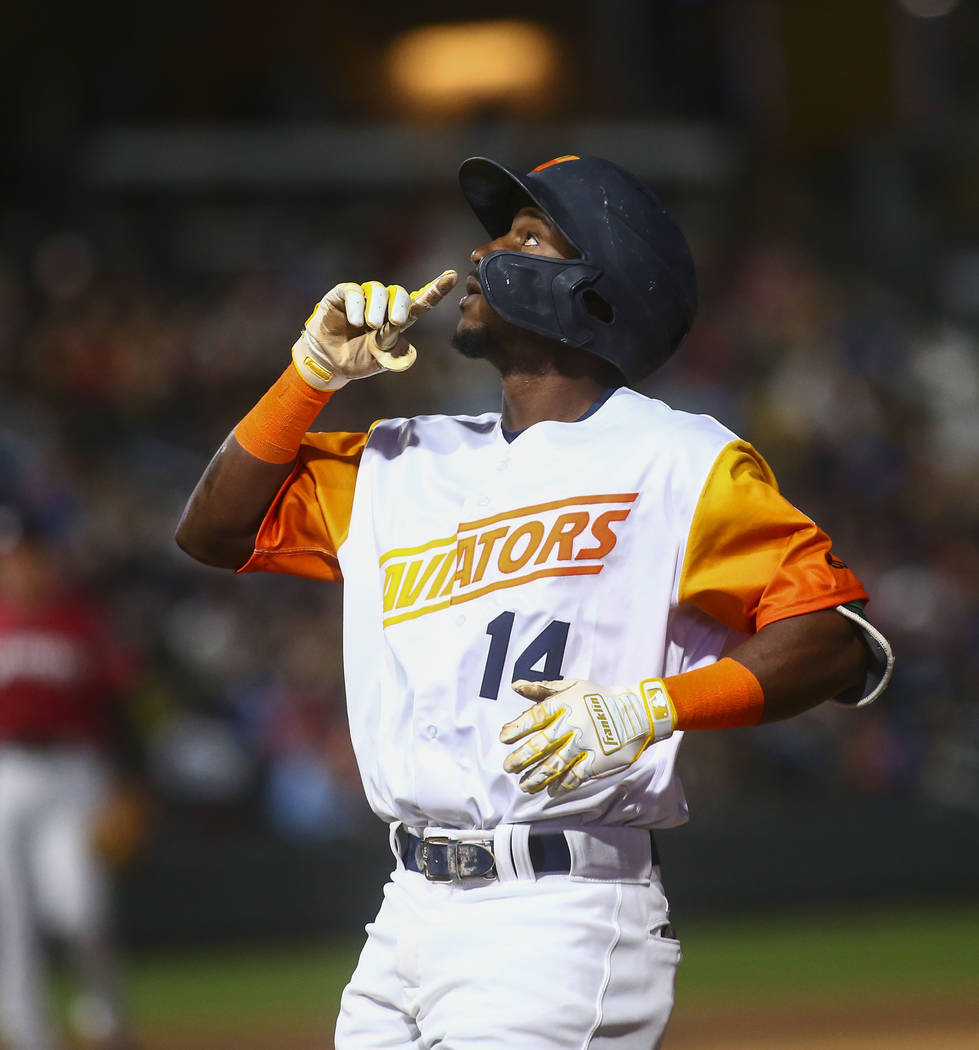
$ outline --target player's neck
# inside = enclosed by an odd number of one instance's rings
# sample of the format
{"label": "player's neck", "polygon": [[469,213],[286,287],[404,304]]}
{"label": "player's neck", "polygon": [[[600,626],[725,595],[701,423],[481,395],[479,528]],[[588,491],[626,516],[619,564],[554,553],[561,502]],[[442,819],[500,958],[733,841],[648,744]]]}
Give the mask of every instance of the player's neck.
{"label": "player's neck", "polygon": [[572,422],[579,419],[603,393],[606,387],[598,377],[591,375],[568,376],[555,372],[529,375],[525,373],[512,372],[502,378],[502,426],[508,430],[519,431],[545,420]]}

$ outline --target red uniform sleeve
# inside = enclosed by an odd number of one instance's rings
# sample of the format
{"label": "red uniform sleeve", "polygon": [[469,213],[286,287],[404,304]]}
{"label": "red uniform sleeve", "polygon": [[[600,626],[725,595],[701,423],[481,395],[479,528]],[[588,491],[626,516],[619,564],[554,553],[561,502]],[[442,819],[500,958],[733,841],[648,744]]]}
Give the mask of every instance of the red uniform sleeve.
{"label": "red uniform sleeve", "polygon": [[296,467],[283,485],[269,509],[257,535],[253,555],[238,572],[267,571],[340,582],[342,578],[336,554],[348,534],[357,474],[367,434],[361,433],[306,434],[300,449]]}
{"label": "red uniform sleeve", "polygon": [[688,602],[732,629],[752,634],[772,621],[868,598],[860,581],[831,551],[831,540],[823,531],[779,494],[777,483],[767,463],[750,444],[736,440],[722,449],[701,492],[691,523],[678,591],[678,602]]}

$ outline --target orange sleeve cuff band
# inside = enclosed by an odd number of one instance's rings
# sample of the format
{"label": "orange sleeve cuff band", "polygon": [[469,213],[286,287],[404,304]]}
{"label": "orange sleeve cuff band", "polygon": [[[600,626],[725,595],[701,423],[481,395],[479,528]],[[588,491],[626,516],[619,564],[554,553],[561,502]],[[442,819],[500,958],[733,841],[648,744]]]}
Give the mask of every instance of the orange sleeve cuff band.
{"label": "orange sleeve cuff band", "polygon": [[677,717],[676,728],[680,730],[697,730],[735,728],[755,725],[760,721],[764,706],[764,695],[760,684],[754,674],[745,666],[730,658],[724,658],[713,665],[665,678],[664,683],[673,702]]}
{"label": "orange sleeve cuff band", "polygon": [[291,462],[297,456],[302,440],[319,413],[332,395],[333,391],[320,391],[308,386],[291,362],[281,376],[236,427],[234,435],[240,445],[253,456],[267,462],[281,464]]}

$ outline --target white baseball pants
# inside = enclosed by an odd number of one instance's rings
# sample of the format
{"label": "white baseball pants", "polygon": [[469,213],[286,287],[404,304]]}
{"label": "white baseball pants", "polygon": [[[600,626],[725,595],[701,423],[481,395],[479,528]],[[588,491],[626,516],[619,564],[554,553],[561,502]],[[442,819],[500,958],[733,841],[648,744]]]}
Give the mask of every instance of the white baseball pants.
{"label": "white baseball pants", "polygon": [[[499,880],[433,883],[417,872],[406,871],[399,859],[375,922],[367,926],[368,940],[342,999],[336,1034],[336,1050],[378,1050],[382,1048],[460,1050],[652,1050],[660,1045],[673,1006],[674,980],[681,953],[678,941],[662,934],[668,922],[668,908],[657,869],[648,867],[648,833],[646,870],[630,882],[609,879],[607,842],[601,843],[594,881],[583,875],[548,874],[535,877],[526,857],[520,858],[527,838],[507,844],[515,863]],[[579,837],[572,852],[583,871],[588,867],[588,839]],[[496,855],[501,857],[498,828]]]}

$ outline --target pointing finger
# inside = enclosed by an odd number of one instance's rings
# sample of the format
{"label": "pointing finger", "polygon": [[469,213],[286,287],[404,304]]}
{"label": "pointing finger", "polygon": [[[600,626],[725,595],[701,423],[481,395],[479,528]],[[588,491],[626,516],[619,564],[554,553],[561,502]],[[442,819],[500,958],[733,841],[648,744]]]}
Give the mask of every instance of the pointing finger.
{"label": "pointing finger", "polygon": [[458,277],[457,272],[453,270],[447,270],[415,292],[411,293],[411,305],[408,323],[412,323],[419,317],[439,303],[456,284]]}

